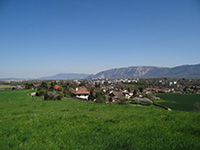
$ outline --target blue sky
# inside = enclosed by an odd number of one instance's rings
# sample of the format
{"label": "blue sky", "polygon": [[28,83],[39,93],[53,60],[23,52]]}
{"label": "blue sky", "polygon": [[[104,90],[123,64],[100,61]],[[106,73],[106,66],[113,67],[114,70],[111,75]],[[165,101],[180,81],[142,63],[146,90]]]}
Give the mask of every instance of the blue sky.
{"label": "blue sky", "polygon": [[95,73],[112,68],[135,66],[153,66],[172,67],[185,64],[200,64],[200,0],[0,0],[0,78],[11,77],[20,77],[35,78],[43,76],[54,75],[58,73]]}

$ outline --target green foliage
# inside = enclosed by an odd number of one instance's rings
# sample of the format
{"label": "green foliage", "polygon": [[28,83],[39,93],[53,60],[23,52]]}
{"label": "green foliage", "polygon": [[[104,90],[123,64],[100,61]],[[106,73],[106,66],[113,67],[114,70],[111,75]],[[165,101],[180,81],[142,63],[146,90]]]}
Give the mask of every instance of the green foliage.
{"label": "green foliage", "polygon": [[58,91],[63,91],[63,89],[64,88],[60,87],[59,86]]}
{"label": "green foliage", "polygon": [[23,85],[25,85],[25,89],[32,89],[33,84],[31,83],[27,83],[27,82]]}
{"label": "green foliage", "polygon": [[95,98],[95,94],[94,89],[91,89],[90,92],[90,94],[88,98],[92,100],[96,99]]}
{"label": "green foliage", "polygon": [[62,88],[63,86],[64,90],[70,93],[71,92],[77,87],[78,87],[78,84],[74,82],[67,81],[66,83],[63,83]]}
{"label": "green foliage", "polygon": [[127,89],[132,90],[137,89],[137,85],[127,84],[122,83],[117,85],[116,84],[116,88],[121,89]]}
{"label": "green foliage", "polygon": [[99,85],[97,82],[95,82],[95,86],[96,88],[100,87],[100,83]]}
{"label": "green foliage", "polygon": [[61,98],[61,100],[64,96],[65,95],[61,92],[57,91],[57,95],[58,93]]}
{"label": "green foliage", "polygon": [[105,103],[105,97],[103,92],[102,91],[98,91],[97,93],[96,91],[95,99],[96,97],[96,102],[99,103]]}
{"label": "green foliage", "polygon": [[46,89],[47,91],[48,87],[48,84],[46,82],[42,82],[38,88],[38,90],[42,89]]}
{"label": "green foliage", "polygon": [[139,89],[139,92],[143,92],[143,88],[141,87],[137,88]]}
{"label": "green foliage", "polygon": [[55,86],[54,82],[51,82],[51,86],[50,86],[49,90],[53,91],[54,90],[54,86]]}
{"label": "green foliage", "polygon": [[44,89],[40,89],[36,92],[36,96],[44,96],[44,94],[49,90]]}

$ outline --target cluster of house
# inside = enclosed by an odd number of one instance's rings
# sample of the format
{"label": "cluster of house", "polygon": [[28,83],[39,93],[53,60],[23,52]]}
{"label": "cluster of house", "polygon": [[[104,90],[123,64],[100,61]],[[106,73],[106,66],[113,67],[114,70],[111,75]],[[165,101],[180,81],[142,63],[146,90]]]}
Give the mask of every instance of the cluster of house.
{"label": "cluster of house", "polygon": [[112,102],[119,102],[120,99],[130,99],[133,95],[134,90],[133,92],[133,90],[129,92],[128,90],[114,89],[116,90],[113,90],[109,91],[108,95],[112,100]]}
{"label": "cluster of house", "polygon": [[[157,88],[145,88],[142,93],[138,93],[134,94],[134,90],[128,91],[129,90],[124,90],[116,88],[110,87],[101,86],[100,88],[104,93],[106,95],[109,97],[109,101],[114,102],[119,102],[121,98],[122,99],[129,99],[134,96],[135,97],[142,97],[142,94],[162,93],[174,92],[174,89],[172,88],[159,89]],[[72,93],[75,97],[86,100],[89,100],[90,91],[89,91],[84,87],[77,87]],[[62,86],[59,85],[54,85],[54,89],[57,90]],[[33,89],[37,88],[41,85],[37,84],[33,84]],[[51,85],[48,86],[51,87]]]}
{"label": "cluster of house", "polygon": [[148,94],[157,93],[165,93],[174,92],[174,88],[166,88],[162,89],[154,88],[145,88],[143,91],[144,94]]}
{"label": "cluster of house", "polygon": [[[135,83],[136,83],[140,80],[138,79],[91,79],[87,80],[84,80],[85,83],[90,85],[94,85],[95,83],[99,84],[103,84],[107,83],[111,85],[113,85],[119,83],[132,83],[130,82]],[[73,80],[73,82],[75,82],[79,84],[80,84],[82,80]]]}
{"label": "cluster of house", "polygon": [[[141,97],[139,98],[144,97],[141,95],[144,94],[161,93],[165,93],[174,92],[174,89],[172,88],[159,89],[157,88],[147,88],[143,90],[142,94],[134,94],[134,91],[132,90],[129,92],[128,90],[124,90],[116,88],[113,90],[107,90],[107,92],[104,88],[102,89],[105,94],[110,98],[111,98],[112,102],[119,102],[121,98],[122,99],[129,99],[134,96],[134,97]],[[78,98],[84,99],[88,100],[90,92],[84,87],[78,87],[80,88],[76,88],[76,90],[72,92],[74,95],[75,96]]]}
{"label": "cluster of house", "polygon": [[[107,94],[112,100],[112,102],[116,102],[120,100],[121,99],[125,99],[123,98],[127,99],[131,98],[132,95],[133,97],[133,90],[130,92],[126,90],[117,89],[113,90],[108,90],[106,93],[105,89],[103,89],[103,93],[104,91],[106,95]],[[84,87],[79,87],[75,89],[72,93],[73,93],[75,97],[88,100],[90,92]]]}

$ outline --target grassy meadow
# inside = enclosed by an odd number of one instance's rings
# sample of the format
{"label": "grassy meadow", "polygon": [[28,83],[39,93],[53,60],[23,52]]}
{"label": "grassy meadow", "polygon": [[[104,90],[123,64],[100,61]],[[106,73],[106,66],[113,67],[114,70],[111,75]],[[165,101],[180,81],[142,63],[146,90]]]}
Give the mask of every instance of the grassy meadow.
{"label": "grassy meadow", "polygon": [[194,107],[195,103],[200,102],[200,95],[194,94],[159,94],[156,96],[159,96],[162,100],[157,101],[157,103],[158,103],[162,105],[166,106],[172,109],[172,110],[189,111],[194,111],[195,105]]}
{"label": "grassy meadow", "polygon": [[26,100],[27,94],[32,91],[24,90],[20,101],[16,95],[17,100],[5,100],[6,96],[1,97],[3,93],[0,93],[0,149],[4,150],[15,149],[38,150],[51,149],[55,150],[66,149],[73,150],[71,149],[100,150],[121,150],[119,149],[132,150],[156,150],[154,149],[175,150],[179,149],[184,150],[200,150],[200,113],[177,111],[167,111],[158,107],[152,106],[141,106],[143,107],[126,105],[108,104],[88,103],[83,101],[70,99],[65,99],[61,101],[53,101],[35,100],[37,101]]}
{"label": "grassy meadow", "polygon": [[35,91],[33,90],[0,90],[0,102],[3,102],[16,101],[14,102],[19,101],[30,101],[31,99],[32,98],[28,95],[33,92]]}

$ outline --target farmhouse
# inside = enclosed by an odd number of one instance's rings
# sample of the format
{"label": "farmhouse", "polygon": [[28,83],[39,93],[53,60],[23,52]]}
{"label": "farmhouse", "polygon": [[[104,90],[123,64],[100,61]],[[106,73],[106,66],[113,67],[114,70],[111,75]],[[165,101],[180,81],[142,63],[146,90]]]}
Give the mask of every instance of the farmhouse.
{"label": "farmhouse", "polygon": [[76,90],[72,92],[74,95],[75,96],[78,98],[89,100],[88,99],[90,93],[86,88],[82,87],[79,87],[75,89]]}
{"label": "farmhouse", "polygon": [[116,102],[120,100],[121,99],[125,98],[123,92],[119,91],[111,91],[110,90],[109,95],[112,99],[112,102]]}

